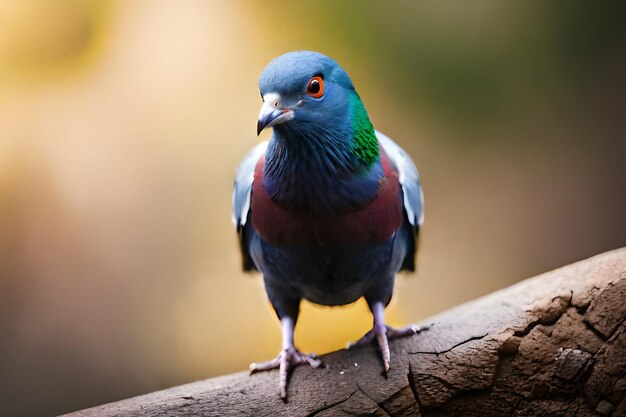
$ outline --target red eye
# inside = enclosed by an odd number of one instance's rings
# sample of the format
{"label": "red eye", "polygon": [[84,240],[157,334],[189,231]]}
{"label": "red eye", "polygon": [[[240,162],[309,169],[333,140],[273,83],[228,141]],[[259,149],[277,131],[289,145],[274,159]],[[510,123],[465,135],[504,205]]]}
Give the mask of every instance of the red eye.
{"label": "red eye", "polygon": [[324,83],[323,79],[319,76],[315,76],[308,81],[307,88],[307,94],[315,98],[321,98],[324,93]]}

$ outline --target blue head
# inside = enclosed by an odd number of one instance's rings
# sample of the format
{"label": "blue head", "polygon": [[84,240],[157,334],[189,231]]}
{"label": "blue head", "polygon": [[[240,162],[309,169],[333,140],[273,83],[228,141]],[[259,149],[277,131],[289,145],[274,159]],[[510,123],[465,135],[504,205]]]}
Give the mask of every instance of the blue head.
{"label": "blue head", "polygon": [[259,116],[257,128],[258,134],[266,127],[274,127],[274,135],[267,152],[265,186],[276,200],[297,205],[324,205],[319,196],[331,188],[337,188],[337,178],[343,178],[341,188],[346,192],[329,197],[335,200],[325,205],[336,206],[369,198],[372,193],[372,183],[376,182],[380,172],[378,141],[370,120],[349,76],[335,61],[320,53],[308,51],[297,51],[282,55],[270,62],[261,75],[259,82],[260,91],[264,102]]}
{"label": "blue head", "polygon": [[347,74],[335,61],[320,53],[308,51],[298,51],[285,54],[273,60],[264,70],[259,81],[260,91],[264,101],[257,125],[258,133],[266,127],[276,126],[280,129],[287,126],[306,130],[331,126],[342,126],[350,118],[350,96],[355,94],[352,82]]}

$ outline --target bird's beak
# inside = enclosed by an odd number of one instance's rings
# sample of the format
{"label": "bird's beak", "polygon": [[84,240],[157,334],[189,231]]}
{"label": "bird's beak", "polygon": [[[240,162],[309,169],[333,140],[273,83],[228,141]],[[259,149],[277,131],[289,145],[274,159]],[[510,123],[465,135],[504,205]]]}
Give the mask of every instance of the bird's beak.
{"label": "bird's beak", "polygon": [[261,131],[268,127],[271,127],[292,120],[294,116],[294,112],[292,108],[283,105],[280,95],[273,93],[268,93],[263,96],[264,102],[258,118],[257,129],[257,135],[259,135]]}

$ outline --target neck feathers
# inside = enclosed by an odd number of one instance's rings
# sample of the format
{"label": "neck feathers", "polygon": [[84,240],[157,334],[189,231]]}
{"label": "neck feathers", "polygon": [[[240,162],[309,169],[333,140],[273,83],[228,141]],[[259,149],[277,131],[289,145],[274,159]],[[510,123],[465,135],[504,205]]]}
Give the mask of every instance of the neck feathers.
{"label": "neck feathers", "polygon": [[351,148],[351,152],[360,160],[368,166],[379,160],[380,154],[377,138],[374,129],[363,104],[356,92],[350,97],[350,104],[352,116],[352,121],[353,139]]}
{"label": "neck feathers", "polygon": [[383,176],[377,137],[360,98],[355,93],[350,99],[351,118],[342,125],[329,126],[319,122],[293,122],[276,126],[266,154],[263,185],[272,200],[284,207],[295,210],[305,210],[314,213],[340,212],[360,208],[376,198],[380,178]]}

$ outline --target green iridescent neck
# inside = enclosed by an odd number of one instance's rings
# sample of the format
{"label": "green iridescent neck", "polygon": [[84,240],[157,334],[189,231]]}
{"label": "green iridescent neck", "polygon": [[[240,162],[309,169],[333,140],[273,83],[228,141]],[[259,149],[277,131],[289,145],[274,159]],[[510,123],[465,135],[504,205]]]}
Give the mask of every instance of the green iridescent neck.
{"label": "green iridescent neck", "polygon": [[353,142],[351,148],[351,152],[359,159],[369,166],[378,160],[380,155],[377,138],[372,124],[369,118],[366,110],[358,94],[355,91],[350,98],[350,105],[352,116]]}

